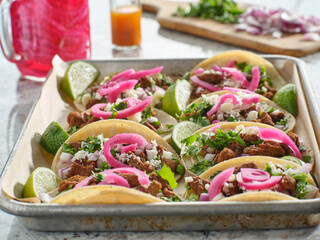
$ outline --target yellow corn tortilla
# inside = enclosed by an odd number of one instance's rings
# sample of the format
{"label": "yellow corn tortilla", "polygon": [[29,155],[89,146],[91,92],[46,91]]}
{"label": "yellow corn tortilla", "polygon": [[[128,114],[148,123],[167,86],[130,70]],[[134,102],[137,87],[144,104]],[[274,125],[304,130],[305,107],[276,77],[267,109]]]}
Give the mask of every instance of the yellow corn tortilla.
{"label": "yellow corn tortilla", "polygon": [[230,61],[245,62],[254,66],[263,66],[266,68],[266,72],[270,79],[272,83],[274,88],[278,89],[286,84],[286,82],[275,68],[272,63],[254,53],[248,51],[240,50],[229,50],[231,51],[226,51],[215,56],[211,58],[205,60],[201,62],[196,66],[194,68],[191,72],[191,75],[197,68],[202,68],[205,70],[211,69],[215,64],[220,67],[224,67]]}
{"label": "yellow corn tortilla", "polygon": [[[235,129],[237,126],[242,125],[245,127],[250,127],[255,126],[261,128],[270,128],[277,129],[273,127],[272,126],[260,123],[250,122],[220,122],[222,123],[217,123],[203,128],[197,131],[196,133],[198,132],[203,133],[208,131],[212,128],[218,125],[222,126],[221,127],[221,130],[224,131]],[[184,144],[181,150],[181,163],[185,168],[191,175],[195,175],[194,173],[189,170],[189,168],[193,166],[198,161],[195,157],[191,157],[186,155],[184,157],[183,153],[185,152],[186,147]],[[314,160],[313,151],[309,148],[307,146],[307,150],[301,155],[306,155],[311,156],[310,164],[314,165]],[[223,162],[226,162],[231,160],[227,160]],[[273,158],[276,159],[278,158]]]}
{"label": "yellow corn tortilla", "polygon": [[[260,103],[265,103],[269,106],[279,110],[284,113],[286,118],[288,118],[288,126],[285,132],[287,133],[292,131],[294,128],[296,121],[294,116],[285,110],[280,107],[275,103],[267,98],[263,96],[259,95],[260,101]],[[210,98],[215,95],[220,96],[227,93],[231,93],[237,95],[237,96],[240,94],[228,91],[219,91],[211,93],[210,93],[204,96],[207,98]],[[189,108],[192,104],[197,103],[199,103],[203,101],[201,97],[195,100],[186,107]],[[183,117],[185,116],[183,115],[182,115]]]}
{"label": "yellow corn tortilla", "polygon": [[164,202],[164,201],[151,195],[132,189],[118,186],[106,185],[96,185],[94,186],[89,186],[81,188],[73,189],[66,192],[62,193],[53,199],[50,203],[63,204],[75,205],[94,204],[144,204],[149,203]]}
{"label": "yellow corn tortilla", "polygon": [[[209,180],[212,175],[219,171],[223,171],[231,167],[239,167],[243,164],[253,162],[258,166],[258,168],[263,170],[268,162],[272,162],[274,165],[279,164],[286,166],[290,166],[294,168],[302,167],[290,161],[270,157],[258,156],[252,156],[248,157],[241,157],[222,162],[212,167],[199,176],[204,179]],[[267,201],[288,200],[300,200],[298,199],[282,193],[269,191],[258,191],[256,192],[252,192],[237,194],[233,196],[224,198],[218,201]],[[312,185],[316,187],[316,185],[313,179],[309,173],[308,176],[308,182]],[[317,193],[312,197],[316,197]]]}

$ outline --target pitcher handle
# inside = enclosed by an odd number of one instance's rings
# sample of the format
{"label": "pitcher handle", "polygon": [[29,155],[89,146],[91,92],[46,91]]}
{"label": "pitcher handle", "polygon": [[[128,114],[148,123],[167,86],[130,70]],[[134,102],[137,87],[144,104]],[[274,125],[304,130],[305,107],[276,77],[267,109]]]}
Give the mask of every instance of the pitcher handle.
{"label": "pitcher handle", "polygon": [[0,44],[5,57],[10,61],[12,62],[16,62],[20,61],[22,57],[20,55],[16,54],[13,48],[13,44],[11,32],[12,32],[11,25],[11,20],[10,9],[11,3],[14,1],[10,0],[2,0],[0,4]]}

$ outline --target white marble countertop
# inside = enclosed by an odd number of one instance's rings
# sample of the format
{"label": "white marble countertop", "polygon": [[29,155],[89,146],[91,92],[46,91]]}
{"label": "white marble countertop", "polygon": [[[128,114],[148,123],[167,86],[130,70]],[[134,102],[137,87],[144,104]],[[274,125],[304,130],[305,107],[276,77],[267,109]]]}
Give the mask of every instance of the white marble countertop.
{"label": "white marble countertop", "polygon": [[[209,57],[222,51],[239,48],[235,46],[224,44],[189,35],[160,28],[153,14],[143,13],[142,26],[142,44],[140,49],[129,54],[114,51],[111,46],[109,10],[108,1],[98,0],[90,0],[92,51],[92,59],[106,59],[122,57],[152,58],[199,57]],[[314,228],[254,231],[222,231],[200,232],[165,232],[131,233],[118,232],[106,233],[51,233],[30,231],[24,228],[14,216],[0,211],[0,239],[79,239],[156,239],[205,239],[209,238],[216,239],[320,239],[320,225]],[[2,92],[0,96],[0,112],[2,116],[0,127],[0,170],[4,167],[5,162],[17,138],[30,109],[42,87],[42,83],[21,79],[18,71],[14,64],[7,62],[1,52],[0,57],[0,81]],[[305,14],[320,14],[320,2],[316,0],[298,0],[268,1],[246,0],[245,2],[259,3],[277,7],[292,9]],[[320,89],[320,52],[302,58],[307,64],[307,72],[315,93]],[[317,102],[320,103],[320,94],[315,94]]]}

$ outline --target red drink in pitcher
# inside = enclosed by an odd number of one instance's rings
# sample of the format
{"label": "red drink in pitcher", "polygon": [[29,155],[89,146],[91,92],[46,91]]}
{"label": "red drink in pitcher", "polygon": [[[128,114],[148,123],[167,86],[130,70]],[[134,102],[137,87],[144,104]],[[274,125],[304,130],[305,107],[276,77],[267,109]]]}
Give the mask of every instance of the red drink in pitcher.
{"label": "red drink in pitcher", "polygon": [[90,58],[91,50],[90,35],[89,12],[88,0],[14,0],[10,7],[12,34],[12,42],[14,58],[6,57],[11,61],[15,62],[22,75],[40,77],[45,77],[52,66],[51,61],[56,53],[65,61],[80,59]]}

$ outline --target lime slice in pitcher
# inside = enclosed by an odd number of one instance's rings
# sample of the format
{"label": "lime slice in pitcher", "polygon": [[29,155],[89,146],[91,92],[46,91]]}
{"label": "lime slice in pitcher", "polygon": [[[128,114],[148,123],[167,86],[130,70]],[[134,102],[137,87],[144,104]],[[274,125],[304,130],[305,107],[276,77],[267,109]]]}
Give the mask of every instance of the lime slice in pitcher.
{"label": "lime slice in pitcher", "polygon": [[180,115],[182,110],[186,107],[190,97],[191,93],[191,86],[189,82],[185,80],[177,80],[175,84],[170,86],[166,91],[166,92],[162,100],[162,104],[163,110],[174,117],[176,117],[176,115]]}
{"label": "lime slice in pitcher", "polygon": [[97,79],[99,75],[99,71],[96,67],[91,64],[85,62],[79,61],[78,62],[72,63],[67,70],[63,77],[61,81],[61,88],[64,93],[71,99],[74,100],[93,82]]}
{"label": "lime slice in pitcher", "polygon": [[40,192],[41,193],[47,193],[59,187],[60,182],[62,181],[60,177],[54,173],[51,169],[43,167],[37,167],[32,173],[27,180],[25,185],[24,186],[23,190],[22,195],[23,198],[34,197],[39,197]]}

